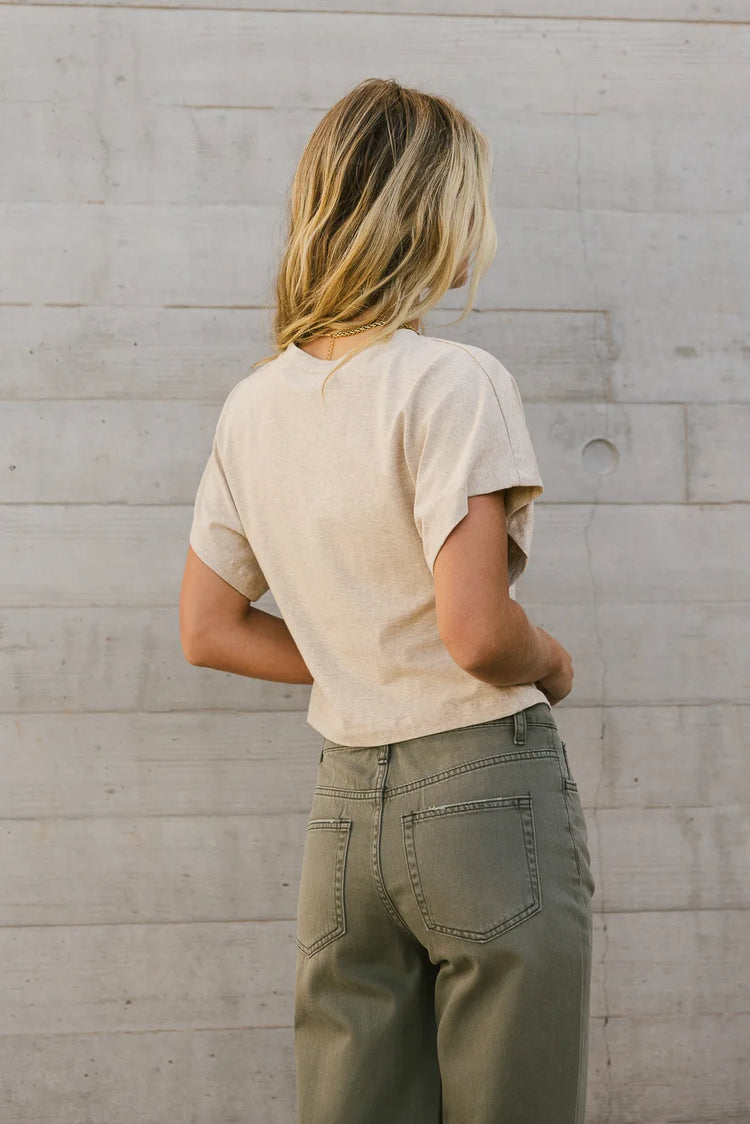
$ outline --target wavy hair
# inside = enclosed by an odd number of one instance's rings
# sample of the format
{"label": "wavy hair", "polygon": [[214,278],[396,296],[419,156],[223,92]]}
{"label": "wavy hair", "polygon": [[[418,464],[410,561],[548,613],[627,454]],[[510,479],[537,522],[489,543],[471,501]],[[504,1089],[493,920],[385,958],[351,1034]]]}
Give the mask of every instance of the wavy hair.
{"label": "wavy hair", "polygon": [[479,284],[496,254],[497,235],[490,204],[492,153],[489,142],[470,118],[446,99],[401,85],[393,79],[368,78],[358,83],[326,112],[305,146],[293,176],[288,201],[288,229],[275,283],[276,303],[272,330],[277,352],[258,361],[253,367],[276,358],[287,346],[355,326],[363,315],[386,321],[361,344],[347,351],[327,377],[364,348],[385,340],[408,321],[420,322],[471,265],[471,274],[465,306],[455,323],[461,323],[471,311]]}

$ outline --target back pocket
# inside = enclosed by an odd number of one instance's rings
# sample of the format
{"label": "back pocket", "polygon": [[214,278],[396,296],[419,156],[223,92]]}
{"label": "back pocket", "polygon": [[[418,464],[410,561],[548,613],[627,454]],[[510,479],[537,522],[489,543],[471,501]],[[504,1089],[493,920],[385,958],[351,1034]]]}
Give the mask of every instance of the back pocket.
{"label": "back pocket", "polygon": [[352,821],[348,819],[319,819],[308,822],[299,889],[297,916],[297,948],[308,957],[343,935],[346,930],[344,883],[348,845]]}
{"label": "back pocket", "polygon": [[486,941],[514,927],[541,909],[541,901],[532,800],[530,794],[477,800],[430,808],[402,814],[403,840],[412,888],[426,928],[475,941]]}

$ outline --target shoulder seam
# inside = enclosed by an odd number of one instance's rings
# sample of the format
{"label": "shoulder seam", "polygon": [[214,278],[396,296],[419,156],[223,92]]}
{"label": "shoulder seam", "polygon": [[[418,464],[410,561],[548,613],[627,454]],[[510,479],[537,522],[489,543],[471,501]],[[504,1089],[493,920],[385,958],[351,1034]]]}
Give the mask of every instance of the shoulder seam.
{"label": "shoulder seam", "polygon": [[520,479],[520,475],[515,455],[515,450],[511,438],[506,417],[494,384],[488,372],[484,366],[466,347],[455,341],[442,340],[440,341],[461,351],[472,359],[476,364],[484,373],[486,378],[490,385],[498,405],[499,410],[504,423],[516,475]]}
{"label": "shoulder seam", "polygon": [[239,388],[245,380],[243,379],[236,381],[225,395],[214,424],[212,444],[212,448],[221,453],[221,445],[225,442],[227,430],[230,424],[231,411],[230,408],[232,401]]}

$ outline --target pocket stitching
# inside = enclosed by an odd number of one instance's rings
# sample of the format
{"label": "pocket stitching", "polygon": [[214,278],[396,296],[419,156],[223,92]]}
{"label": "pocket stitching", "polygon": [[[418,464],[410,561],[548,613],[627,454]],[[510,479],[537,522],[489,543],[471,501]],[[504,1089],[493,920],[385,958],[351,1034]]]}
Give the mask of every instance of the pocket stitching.
{"label": "pocket stitching", "polygon": [[560,742],[563,760],[565,768],[565,773],[564,775],[567,780],[575,785],[575,780],[570,765],[567,754],[565,741],[560,737]]}
{"label": "pocket stitching", "polygon": [[342,936],[346,931],[346,919],[344,893],[344,877],[352,824],[352,819],[318,819],[308,821],[307,832],[311,830],[332,830],[337,832],[339,836],[334,874],[334,903],[336,911],[336,921],[334,926],[307,946],[296,936],[296,943],[299,950],[309,958],[328,944]]}
{"label": "pocket stitching", "polygon": [[[530,795],[481,799],[405,813],[401,815],[403,839],[412,890],[424,922],[428,930],[441,932],[477,942],[485,942],[507,931],[541,910],[542,902],[538,865],[533,807],[533,801]],[[414,839],[414,822],[436,817],[440,815],[458,814],[493,807],[515,807],[518,811],[523,834],[524,852],[532,897],[531,904],[485,931],[468,930],[438,924],[431,917],[424,893]]]}
{"label": "pocket stitching", "polygon": [[570,805],[568,800],[567,793],[571,791],[577,794],[578,790],[576,783],[563,778],[563,793],[567,819],[569,835],[579,881],[582,881],[582,876],[578,846],[575,837],[573,830]]}

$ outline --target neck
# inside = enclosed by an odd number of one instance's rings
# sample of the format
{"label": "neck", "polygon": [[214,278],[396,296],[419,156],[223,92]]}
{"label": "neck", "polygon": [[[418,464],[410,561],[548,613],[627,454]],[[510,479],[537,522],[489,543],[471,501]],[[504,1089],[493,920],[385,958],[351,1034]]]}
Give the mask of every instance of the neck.
{"label": "neck", "polygon": [[[358,346],[377,332],[379,328],[372,328],[347,336],[318,336],[298,344],[301,349],[317,359],[339,358],[351,349]],[[353,319],[352,325],[371,322],[375,318],[371,313]],[[402,325],[419,333],[419,317],[406,322]]]}

